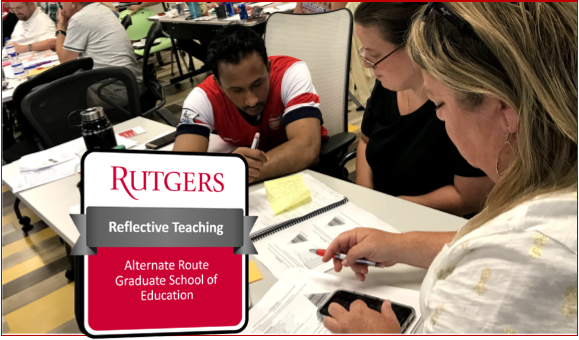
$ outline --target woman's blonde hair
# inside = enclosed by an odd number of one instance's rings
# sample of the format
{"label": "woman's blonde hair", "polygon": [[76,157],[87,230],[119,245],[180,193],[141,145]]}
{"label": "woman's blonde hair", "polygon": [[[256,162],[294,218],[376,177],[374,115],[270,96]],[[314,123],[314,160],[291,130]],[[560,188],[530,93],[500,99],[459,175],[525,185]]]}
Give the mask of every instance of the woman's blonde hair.
{"label": "woman's blonde hair", "polygon": [[449,7],[470,24],[476,33],[474,38],[457,28],[435,10],[422,22],[422,15],[415,20],[408,39],[408,51],[416,64],[455,92],[458,103],[469,110],[481,104],[485,95],[496,97],[518,112],[517,153],[509,168],[502,171],[505,175],[493,189],[482,212],[471,221],[468,231],[473,230],[514,207],[539,195],[560,191],[577,189],[577,3],[446,3]]}

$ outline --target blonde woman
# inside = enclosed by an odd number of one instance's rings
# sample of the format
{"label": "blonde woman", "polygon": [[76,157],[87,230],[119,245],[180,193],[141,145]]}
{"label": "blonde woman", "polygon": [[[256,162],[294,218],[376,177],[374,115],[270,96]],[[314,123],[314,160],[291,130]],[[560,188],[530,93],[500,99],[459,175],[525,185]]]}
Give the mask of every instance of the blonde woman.
{"label": "blonde woman", "polygon": [[[577,333],[577,8],[575,3],[431,3],[414,23],[408,42],[408,50],[415,63],[423,70],[425,91],[436,105],[438,117],[445,122],[450,137],[468,162],[486,172],[496,183],[483,211],[469,222],[457,233],[411,233],[396,235],[370,229],[359,229],[342,234],[329,247],[323,261],[329,261],[338,252],[348,253],[344,262],[334,261],[335,270],[340,271],[344,266],[352,268],[360,280],[364,280],[369,268],[353,264],[356,259],[366,258],[386,266],[402,263],[429,269],[419,297],[425,333]],[[347,311],[338,305],[329,306],[330,317],[323,324],[335,333],[380,333],[399,332],[400,328],[388,301],[382,307],[382,313],[372,311],[359,300]]]}

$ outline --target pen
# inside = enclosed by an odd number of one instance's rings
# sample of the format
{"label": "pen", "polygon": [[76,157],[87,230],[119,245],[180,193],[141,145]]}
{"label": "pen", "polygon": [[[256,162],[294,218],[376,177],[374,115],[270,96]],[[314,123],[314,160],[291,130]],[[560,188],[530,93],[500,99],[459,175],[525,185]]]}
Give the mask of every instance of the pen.
{"label": "pen", "polygon": [[[355,261],[355,263],[365,265],[377,267],[379,267],[376,262],[374,262],[362,259],[360,259]],[[317,255],[322,256],[324,256],[326,251],[323,249],[310,249],[310,252]],[[342,254],[338,253],[339,254],[335,254],[334,258],[342,261],[346,258],[346,254]]]}
{"label": "pen", "polygon": [[259,141],[260,135],[259,133],[256,133],[252,144],[251,149],[257,149],[258,145],[259,145]]}

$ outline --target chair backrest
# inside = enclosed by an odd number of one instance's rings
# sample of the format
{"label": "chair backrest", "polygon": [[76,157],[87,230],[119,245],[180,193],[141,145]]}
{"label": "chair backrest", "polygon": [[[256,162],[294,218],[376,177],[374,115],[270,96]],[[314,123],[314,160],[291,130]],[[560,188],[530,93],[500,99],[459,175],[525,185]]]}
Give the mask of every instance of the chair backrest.
{"label": "chair backrest", "polygon": [[[140,10],[136,13],[131,16],[131,20],[132,22],[131,26],[126,29],[126,31],[131,41],[136,41],[145,38],[153,22],[148,20],[149,17],[157,15],[156,13],[149,9],[145,8]],[[131,10],[125,10],[119,14],[119,19],[121,20],[132,12]]]}
{"label": "chair backrest", "polygon": [[35,140],[34,141],[35,130],[22,113],[22,107],[21,107],[23,100],[33,89],[42,85],[47,84],[59,79],[73,74],[80,71],[92,70],[93,66],[93,58],[79,58],[53,67],[35,76],[19,85],[15,90],[13,94],[13,99],[14,114],[19,126],[23,139],[28,145],[31,150],[39,150],[38,146]]}
{"label": "chair backrest", "polygon": [[155,21],[151,26],[147,34],[143,55],[143,79],[144,83],[149,90],[151,90],[157,99],[160,100],[164,99],[163,87],[160,85],[156,76],[156,72],[153,64],[149,65],[148,61],[151,55],[151,50],[154,46],[155,40],[159,38],[163,38],[169,36],[163,32],[161,23],[159,21]]}
{"label": "chair backrest", "polygon": [[160,83],[156,75],[156,70],[153,63],[149,64],[148,62],[151,55],[151,50],[154,46],[155,40],[158,38],[165,38],[169,36],[163,31],[161,23],[159,21],[155,21],[151,26],[147,34],[143,55],[143,81],[148,91],[148,94],[153,96],[156,101],[160,101],[160,103],[144,113],[145,116],[150,113],[155,111],[164,106],[165,102],[165,95],[163,86]]}
{"label": "chair backrest", "polygon": [[[139,91],[136,79],[133,72],[124,67],[106,67],[87,71],[67,76],[45,85],[36,88],[25,97],[22,103],[22,110],[25,117],[39,136],[44,147],[49,148],[77,138],[81,135],[80,128],[69,124],[68,119],[69,114],[75,111],[97,106],[102,106],[107,116],[114,124],[139,116],[141,112]],[[80,123],[77,116],[76,123]]]}
{"label": "chair backrest", "polygon": [[132,16],[130,15],[126,15],[121,19],[121,23],[125,30],[127,30],[129,26],[133,25],[132,24]]}
{"label": "chair backrest", "polygon": [[[268,56],[285,55],[297,58],[305,62],[310,72],[314,86],[320,98],[320,109],[323,115],[324,123],[329,135],[347,131],[347,94],[349,79],[349,72],[353,21],[351,12],[347,8],[334,11],[316,14],[297,14],[275,13],[270,16],[266,25],[265,40]],[[315,36],[309,38],[305,32],[315,32]]]}

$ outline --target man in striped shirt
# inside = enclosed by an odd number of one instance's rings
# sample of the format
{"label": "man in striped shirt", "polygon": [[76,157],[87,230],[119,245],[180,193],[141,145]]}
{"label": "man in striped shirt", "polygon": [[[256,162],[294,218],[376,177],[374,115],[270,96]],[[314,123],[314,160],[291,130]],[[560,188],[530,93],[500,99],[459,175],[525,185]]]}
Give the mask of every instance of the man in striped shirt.
{"label": "man in striped shirt", "polygon": [[[327,135],[319,108],[319,98],[312,83],[310,74],[306,65],[303,61],[287,56],[267,56],[265,45],[260,36],[250,29],[239,25],[232,25],[226,27],[209,46],[207,62],[213,71],[213,76],[208,78],[190,93],[184,104],[181,121],[178,127],[174,151],[207,152],[210,133],[217,133],[224,141],[238,148],[233,152],[243,156],[249,164],[249,183],[281,176],[304,169],[317,164],[322,140]],[[260,134],[260,141],[257,149],[250,149],[256,132]]]}

